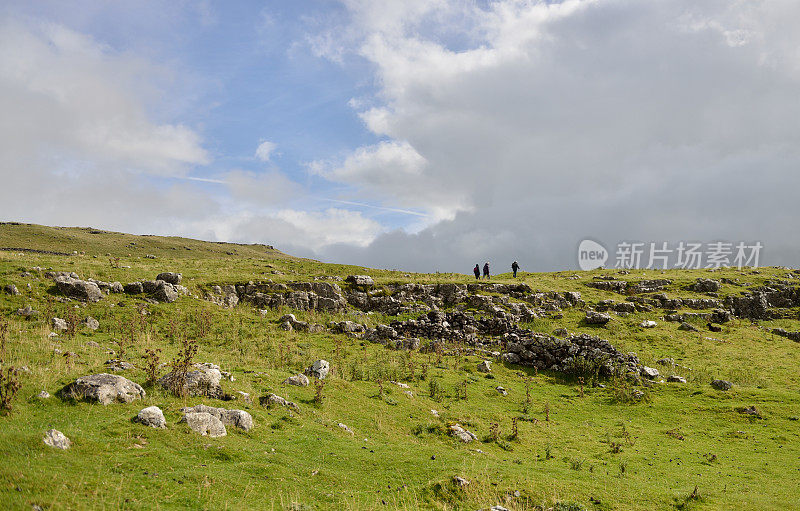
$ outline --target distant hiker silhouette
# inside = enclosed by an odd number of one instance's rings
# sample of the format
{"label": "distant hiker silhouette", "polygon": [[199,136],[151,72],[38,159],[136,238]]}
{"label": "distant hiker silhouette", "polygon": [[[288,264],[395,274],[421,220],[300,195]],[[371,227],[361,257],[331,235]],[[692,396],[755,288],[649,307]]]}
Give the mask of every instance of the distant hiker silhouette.
{"label": "distant hiker silhouette", "polygon": [[489,279],[490,279],[490,273],[489,264],[490,263],[486,262],[483,267],[483,274],[484,278]]}
{"label": "distant hiker silhouette", "polygon": [[513,273],[513,277],[515,278],[517,277],[517,273],[519,269],[519,265],[517,261],[514,261],[511,266]]}
{"label": "distant hiker silhouette", "polygon": [[473,270],[476,280],[480,278],[480,271],[479,264],[476,264]]}

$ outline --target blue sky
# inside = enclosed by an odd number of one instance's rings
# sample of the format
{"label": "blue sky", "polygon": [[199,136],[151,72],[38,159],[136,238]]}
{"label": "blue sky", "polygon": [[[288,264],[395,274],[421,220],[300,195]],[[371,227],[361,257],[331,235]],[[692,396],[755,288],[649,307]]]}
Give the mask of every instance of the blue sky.
{"label": "blue sky", "polygon": [[499,0],[471,2],[452,0],[321,0],[317,1],[0,2],[0,169],[5,185],[0,193],[0,213],[3,219],[271,244],[293,254],[381,267],[468,272],[476,261],[519,262],[527,269],[575,268],[577,243],[588,237],[612,247],[618,242],[761,241],[766,263],[792,264],[800,255],[793,233],[800,207],[791,192],[797,185],[800,68],[795,57],[800,38],[790,20],[800,18],[800,4],[787,0],[764,3],[610,0]]}

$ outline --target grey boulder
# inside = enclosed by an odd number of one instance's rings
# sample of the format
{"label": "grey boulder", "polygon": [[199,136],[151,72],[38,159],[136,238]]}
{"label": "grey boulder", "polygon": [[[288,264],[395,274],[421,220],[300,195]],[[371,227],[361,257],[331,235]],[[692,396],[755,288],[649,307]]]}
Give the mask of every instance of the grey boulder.
{"label": "grey boulder", "polygon": [[212,438],[222,437],[227,435],[227,431],[220,419],[206,412],[200,412],[198,413],[186,413],[179,422],[187,424],[191,430],[204,436],[208,436]]}
{"label": "grey boulder", "polygon": [[43,441],[48,446],[64,450],[69,449],[71,445],[71,440],[61,432],[55,429],[51,429],[46,432]]}
{"label": "grey boulder", "polygon": [[103,373],[81,377],[64,387],[61,392],[63,398],[90,401],[106,405],[116,402],[129,403],[137,399],[145,398],[146,393],[141,386],[121,376]]}
{"label": "grey boulder", "polygon": [[314,362],[310,367],[306,369],[306,374],[314,377],[321,380],[325,379],[329,372],[330,367],[328,361],[321,359]]}
{"label": "grey boulder", "polygon": [[255,426],[251,415],[247,412],[243,410],[218,408],[200,404],[193,407],[187,408],[183,408],[181,411],[186,414],[201,413],[207,413],[217,418],[226,426],[233,426],[244,431],[249,431]]}
{"label": "grey boulder", "polygon": [[166,429],[166,421],[161,409],[156,406],[151,406],[141,410],[133,419],[134,422],[157,429]]}

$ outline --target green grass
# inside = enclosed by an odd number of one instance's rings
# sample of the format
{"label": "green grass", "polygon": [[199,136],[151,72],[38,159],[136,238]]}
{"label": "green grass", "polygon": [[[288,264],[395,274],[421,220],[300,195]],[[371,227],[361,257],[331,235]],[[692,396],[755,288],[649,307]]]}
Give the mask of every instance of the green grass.
{"label": "green grass", "polygon": [[[546,333],[560,327],[600,335],[668,375],[672,369],[654,365],[659,358],[674,357],[687,384],[654,384],[645,403],[623,404],[614,399],[614,383],[606,380],[606,388],[585,388],[583,398],[575,380],[495,362],[490,378],[475,370],[479,357],[449,354],[437,365],[436,355],[397,352],[342,335],[283,332],[276,323],[285,310],[270,311],[266,318],[245,304],[229,311],[190,296],[171,304],[149,304],[138,298],[115,294],[76,310],[80,319],[90,314],[101,322],[100,330],[50,340],[48,316],[63,316],[78,302],[58,303],[52,283],[37,272],[26,278],[19,274],[36,266],[77,272],[81,277],[124,282],[153,277],[161,271],[181,271],[193,295],[212,284],[270,279],[279,282],[364,272],[364,268],[295,258],[267,248],[74,229],[0,224],[0,246],[79,254],[71,256],[0,250],[0,285],[16,283],[21,296],[0,295],[1,318],[9,324],[4,361],[14,366],[28,366],[12,412],[0,420],[0,507],[29,510],[33,504],[55,509],[291,509],[382,509],[477,509],[499,504],[512,509],[797,509],[800,481],[800,344],[769,333],[768,328],[800,329],[799,317],[755,324],[740,319],[726,324],[721,333],[679,331],[676,324],[661,321],[661,310],[614,318],[605,329],[583,326],[581,310],[565,309],[563,319],[538,320],[527,326]],[[143,358],[145,348],[160,348],[163,362],[175,357],[183,335],[198,341],[196,361],[217,363],[236,378],[223,383],[225,390],[250,392],[256,404],[265,392],[276,392],[301,405],[300,415],[281,409],[196,398],[180,399],[151,387],[144,402],[104,406],[33,398],[43,388],[52,394],[78,376],[100,372],[122,343],[127,359],[139,367],[124,376],[144,384]],[[178,424],[180,408],[200,403],[248,409],[257,425],[252,431],[209,440]],[[671,278],[668,297],[704,296],[682,289],[699,277],[734,278],[753,284],[786,277],[787,270],[763,267],[756,275],[747,270],[633,271],[622,279]],[[626,297],[584,286],[596,275],[615,272],[599,270],[592,272],[522,273],[521,280],[540,290],[579,291],[589,306],[602,298],[623,301]],[[323,404],[314,404],[314,388],[282,387],[281,382],[318,358],[330,360],[334,373],[325,385]],[[473,282],[471,275],[369,270],[376,282]],[[169,429],[155,430],[130,422],[141,407],[161,406]],[[297,312],[298,319],[321,323],[348,318],[372,324],[394,318]],[[64,432],[74,443],[68,452],[48,448],[40,439],[50,427]],[[446,434],[449,423],[458,422],[478,436],[478,441],[462,445]],[[28,303],[41,312],[37,319],[23,320],[12,312]],[[728,393],[709,387],[712,378],[730,379],[737,385]],[[524,376],[532,376],[531,403],[526,413]],[[739,413],[736,408],[755,405],[761,419]],[[415,394],[410,398],[388,380],[404,381]],[[54,348],[78,354],[72,362],[53,352]],[[724,285],[720,295],[739,293],[744,288]],[[637,326],[645,318],[659,322],[653,330]],[[453,475],[471,482],[463,490],[452,483]],[[430,381],[437,381],[439,399],[430,398]],[[513,418],[518,418],[518,438],[510,439]],[[466,382],[466,399],[456,397],[456,388]],[[340,421],[354,430],[352,437],[337,426]],[[108,257],[120,257],[121,268],[112,267]],[[491,440],[492,423],[498,424],[499,438]],[[494,390],[499,384],[509,391],[504,398]],[[506,273],[492,281],[513,282]]]}

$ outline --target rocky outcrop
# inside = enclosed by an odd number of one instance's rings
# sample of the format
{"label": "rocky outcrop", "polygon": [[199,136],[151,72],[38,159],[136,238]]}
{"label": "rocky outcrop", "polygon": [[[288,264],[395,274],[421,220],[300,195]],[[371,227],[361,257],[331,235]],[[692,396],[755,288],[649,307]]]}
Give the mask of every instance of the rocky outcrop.
{"label": "rocky outcrop", "polygon": [[68,276],[59,276],[55,278],[56,286],[61,293],[71,298],[89,302],[96,302],[102,299],[103,294],[99,287],[95,283],[82,280]]}
{"label": "rocky outcrop", "polygon": [[183,377],[180,373],[173,371],[162,377],[157,381],[161,386],[168,390],[181,389],[189,396],[197,396],[208,397],[216,399],[223,399],[225,394],[220,384],[222,377],[222,373],[217,365],[209,364],[194,364],[195,369],[188,371]]}
{"label": "rocky outcrop", "polygon": [[181,411],[186,414],[207,413],[217,418],[226,426],[232,426],[245,431],[249,431],[255,426],[251,415],[247,412],[243,410],[218,408],[200,404],[193,407],[183,408]]}
{"label": "rocky outcrop", "polygon": [[598,368],[601,375],[608,376],[617,373],[638,373],[641,365],[637,357],[632,354],[622,354],[608,341],[588,334],[572,335],[567,340],[543,334],[528,331],[503,335],[505,348],[502,358],[505,362],[531,366],[540,370],[569,371],[588,363]]}
{"label": "rocky outcrop", "polygon": [[145,397],[146,393],[141,386],[121,376],[104,373],[81,377],[64,387],[61,391],[61,397],[70,399],[91,401],[106,405],[116,402],[128,403]]}

